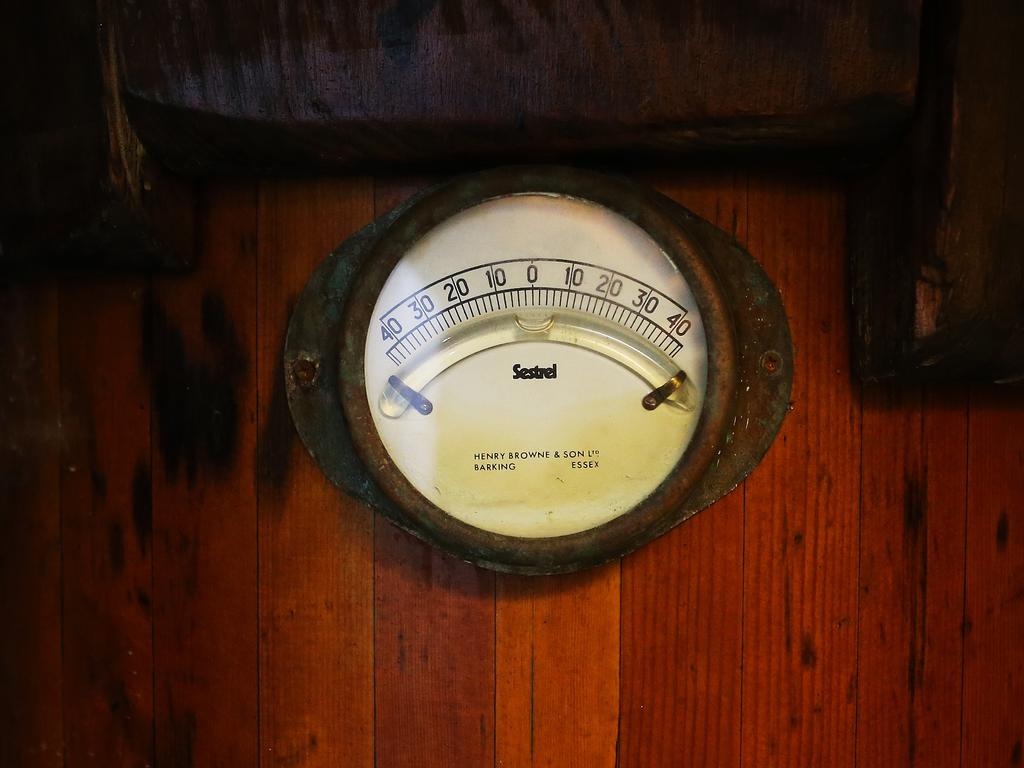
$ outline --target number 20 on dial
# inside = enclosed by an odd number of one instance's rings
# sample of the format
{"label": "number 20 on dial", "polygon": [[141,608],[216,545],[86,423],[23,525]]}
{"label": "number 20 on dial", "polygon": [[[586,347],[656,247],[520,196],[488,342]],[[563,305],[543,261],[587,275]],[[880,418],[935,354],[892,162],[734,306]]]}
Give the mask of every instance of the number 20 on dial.
{"label": "number 20 on dial", "polygon": [[[330,478],[412,532],[478,565],[533,574],[573,570],[623,554],[666,530],[735,485],[756,463],[777,431],[789,396],[791,348],[779,297],[755,261],[725,235],[654,192],[628,182],[566,168],[501,169],[457,180],[423,194],[338,249],[313,278],[293,318],[286,351],[286,371],[315,365],[317,377],[304,387],[289,380],[290,403],[301,435]],[[757,418],[754,431],[738,432],[737,419]],[[331,427],[344,433],[333,438],[318,432]]]}

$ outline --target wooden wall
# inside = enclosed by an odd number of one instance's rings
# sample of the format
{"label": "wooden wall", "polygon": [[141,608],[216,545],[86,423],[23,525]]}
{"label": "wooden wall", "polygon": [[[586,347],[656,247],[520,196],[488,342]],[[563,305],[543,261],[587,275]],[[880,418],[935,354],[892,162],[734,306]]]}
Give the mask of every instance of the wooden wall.
{"label": "wooden wall", "polygon": [[423,184],[423,180],[352,178],[338,181],[215,185],[204,192],[198,270],[187,276],[5,285],[0,290],[0,476],[0,766],[587,766],[992,766],[1021,764],[1024,732],[1024,394],[1011,388],[911,387],[861,388],[850,375],[843,187],[833,179],[735,173],[645,179],[738,237],[777,281],[789,311],[797,354],[793,409],[768,457],[745,484],[718,504],[624,561],[570,577],[501,577],[455,561],[401,533],[326,484],[294,435],[285,403],[279,359],[290,306],[315,263],[346,236]]}

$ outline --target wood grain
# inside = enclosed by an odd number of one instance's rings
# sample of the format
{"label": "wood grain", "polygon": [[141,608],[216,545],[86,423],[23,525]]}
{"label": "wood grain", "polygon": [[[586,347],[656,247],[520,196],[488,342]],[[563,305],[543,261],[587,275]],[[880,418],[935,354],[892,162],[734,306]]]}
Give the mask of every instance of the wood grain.
{"label": "wood grain", "polygon": [[376,521],[375,618],[376,766],[490,766],[494,764],[494,574],[455,560],[381,520]]}
{"label": "wood grain", "polygon": [[388,163],[395,167],[487,156],[499,163],[526,156],[550,160],[584,152],[636,150],[649,156],[755,147],[817,149],[870,144],[898,129],[909,116],[916,87],[921,5],[919,0],[854,0],[842,4],[787,0],[746,2],[715,0],[610,2],[493,0],[486,2],[395,0],[355,3],[265,1],[256,12],[239,0],[198,8],[182,0],[161,0],[141,12],[121,6],[125,92],[136,130],[162,159],[185,171],[234,170],[275,172]]}
{"label": "wood grain", "polygon": [[562,576],[540,577],[498,576],[496,616],[496,764],[500,766],[557,766],[597,768],[615,766],[618,737],[620,654],[620,564],[616,562],[585,572]]}
{"label": "wood grain", "polygon": [[855,351],[862,377],[871,380],[893,377],[921,380],[1004,381],[1024,377],[1024,316],[1018,299],[1024,290],[1024,255],[1019,245],[1024,231],[1024,58],[1019,43],[1024,30],[1024,8],[1012,0],[982,3],[953,0],[925,5],[922,33],[921,85],[916,116],[899,149],[851,186],[850,250],[854,265]]}
{"label": "wood grain", "polygon": [[967,469],[967,393],[891,386],[866,388],[864,395],[860,541],[859,662],[857,749],[859,765],[895,765],[960,766],[961,679],[964,564],[963,538],[965,533]]}
{"label": "wood grain", "polygon": [[140,362],[143,343],[140,316],[149,297],[147,280],[136,279],[82,283],[61,288],[61,422],[64,435],[60,489],[63,547],[63,673],[66,753],[65,766],[94,765],[99,754],[107,765],[141,766],[154,763],[153,727],[152,518],[150,454],[150,389]]}
{"label": "wood grain", "polygon": [[358,178],[339,182],[261,184],[259,213],[258,302],[260,683],[261,765],[372,766],[374,753],[373,656],[373,512],[347,498],[324,477],[298,439],[287,407],[282,366],[284,338],[293,304],[313,269],[339,243],[373,217],[372,181]]}
{"label": "wood grain", "polygon": [[74,0],[55,0],[41,7],[6,7],[0,34],[0,67],[13,74],[0,82],[0,268],[5,272],[95,274],[100,271],[130,271],[185,266],[193,260],[195,243],[194,192],[191,183],[171,176],[151,160],[129,124],[121,93],[119,42],[114,2],[81,3]]}
{"label": "wood grain", "polygon": [[0,633],[0,764],[30,768],[55,767],[64,765],[64,735],[62,709],[60,466],[60,417],[59,307],[57,286],[43,283],[32,285],[0,285],[0,429],[0,589],[0,609],[6,629]]}
{"label": "wood grain", "polygon": [[1020,765],[1024,759],[1024,569],[1024,403],[1017,389],[977,389],[971,392],[969,442],[966,549],[966,590],[964,626],[962,763],[965,768],[1000,765]]}
{"label": "wood grain", "polygon": [[740,732],[743,562],[742,558],[743,488],[627,559],[623,562],[622,618],[622,684],[619,761],[621,766],[740,765]]}
{"label": "wood grain", "polygon": [[150,339],[145,356],[154,403],[153,519],[155,716],[156,761],[158,765],[219,767],[257,763],[257,530],[255,464],[256,446],[256,239],[257,193],[253,185],[217,186],[208,190],[199,269],[184,280],[157,280],[147,318]]}
{"label": "wood grain", "polygon": [[[494,764],[495,612],[494,599],[495,575],[449,557],[377,517],[375,524],[375,631],[376,765],[396,767],[446,765],[489,766]],[[378,180],[375,192],[376,215],[382,215],[428,183],[424,179],[396,178]]]}
{"label": "wood grain", "polygon": [[[282,405],[277,362],[290,299],[320,256],[360,222],[423,185],[423,179],[381,179],[374,195],[366,179],[212,187],[203,206],[203,250],[198,271],[175,279],[156,279],[149,304],[125,282],[0,287],[0,594],[5,632],[0,633],[0,765],[146,764],[145,728],[124,719],[115,684],[134,670],[126,653],[144,633],[145,558],[153,563],[152,752],[160,766],[347,765],[657,766],[662,765],[1014,765],[1021,757],[1024,661],[1022,480],[1024,399],[1018,390],[977,388],[971,393],[936,389],[867,389],[863,396],[847,365],[842,194],[837,180],[700,172],[646,178],[740,236],[781,288],[796,340],[795,405],[768,456],[739,491],[619,564],[564,578],[499,578],[452,560],[383,523],[327,486],[301,449]],[[138,544],[134,499],[146,500],[135,462],[152,424],[152,537],[148,556]],[[116,523],[123,527],[123,570],[116,545]],[[62,580],[60,505],[65,512]],[[142,692],[132,717],[147,715]]]}
{"label": "wood grain", "polygon": [[[686,765],[738,766],[740,758],[740,731],[744,501],[742,486],[719,503],[622,561],[622,680],[619,763],[623,768]],[[670,178],[652,179],[663,193],[737,237],[746,235],[746,174],[690,177],[683,182]]]}
{"label": "wood grain", "polygon": [[860,430],[860,393],[851,376],[848,353],[849,333],[844,303],[836,298],[847,295],[843,265],[844,211],[842,196],[829,184],[809,179],[798,182],[751,180],[748,205],[749,231],[746,245],[773,278],[787,306],[795,348],[794,406],[767,457],[746,482],[742,744],[744,765],[827,765],[837,768],[853,765],[857,675],[856,646]]}

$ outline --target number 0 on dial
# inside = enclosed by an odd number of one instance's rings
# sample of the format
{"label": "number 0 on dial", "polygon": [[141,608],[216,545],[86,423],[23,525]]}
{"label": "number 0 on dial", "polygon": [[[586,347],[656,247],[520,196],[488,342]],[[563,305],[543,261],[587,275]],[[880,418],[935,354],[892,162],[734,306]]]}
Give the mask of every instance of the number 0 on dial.
{"label": "number 0 on dial", "polygon": [[777,293],[751,257],[722,233],[666,199],[630,182],[562,168],[501,169],[455,180],[415,198],[342,245],[314,275],[293,316],[285,355],[290,404],[301,435],[327,475],[402,527],[474,563],[503,570],[544,573],[572,570],[619,556],[661,533],[729,490],[753,468],[777,431],[789,397],[791,352],[788,330]]}

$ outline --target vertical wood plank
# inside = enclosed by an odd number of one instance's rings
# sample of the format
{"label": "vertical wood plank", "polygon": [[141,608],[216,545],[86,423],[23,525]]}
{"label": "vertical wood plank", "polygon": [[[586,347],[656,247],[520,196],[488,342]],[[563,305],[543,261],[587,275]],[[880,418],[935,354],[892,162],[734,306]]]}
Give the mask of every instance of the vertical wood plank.
{"label": "vertical wood plank", "polygon": [[0,633],[0,765],[30,768],[63,766],[64,745],[62,709],[60,469],[59,312],[57,287],[50,284],[0,285],[0,434],[0,595],[0,606],[6,629]]}
{"label": "vertical wood plank", "polygon": [[860,669],[857,705],[857,758],[860,765],[895,765],[960,766],[961,681],[964,559],[967,417],[966,397],[963,392],[926,390],[917,387],[892,385],[867,388],[864,393],[858,656]]}
{"label": "vertical wood plank", "polygon": [[373,217],[373,186],[366,178],[336,182],[264,183],[261,187],[258,287],[259,485],[260,680],[261,764],[277,766],[371,766],[373,762],[373,513],[332,486],[302,446],[288,412],[282,365],[284,338],[293,305],[315,267],[338,244]]}
{"label": "vertical wood plank", "polygon": [[151,335],[147,357],[154,402],[153,537],[154,597],[155,739],[158,766],[232,766],[256,764],[258,747],[257,632],[257,532],[255,466],[256,446],[256,261],[257,193],[253,185],[215,186],[206,191],[198,269],[184,277],[157,279],[148,318]]}
{"label": "vertical wood plank", "polygon": [[742,649],[742,553],[743,505],[742,488],[643,549],[643,554],[632,556],[623,563],[622,699],[620,760],[621,766],[738,765],[740,757],[741,655]]}
{"label": "vertical wood plank", "polygon": [[64,437],[61,484],[61,507],[63,536],[64,694],[66,765],[140,766],[153,764],[152,567],[151,553],[150,390],[140,363],[142,348],[141,308],[147,300],[147,283],[142,278],[79,283],[61,288],[61,408]]}
{"label": "vertical wood plank", "polygon": [[[627,558],[622,563],[622,690],[619,761],[622,768],[691,765],[738,766],[740,754],[743,552],[743,491],[741,487],[712,507]],[[662,192],[723,229],[743,238],[746,231],[746,176],[721,176],[668,180],[656,184]]]}
{"label": "vertical wood plank", "polygon": [[497,711],[497,766],[556,766],[596,768],[615,765],[618,734],[620,653],[620,563],[616,562],[572,575],[545,577],[498,576],[496,635]]}
{"label": "vertical wood plank", "polygon": [[378,520],[376,539],[375,661],[376,679],[376,744],[377,766],[492,766],[494,761],[494,643],[493,574],[458,561],[413,538],[382,520]]}
{"label": "vertical wood plank", "polygon": [[748,249],[759,259],[780,290],[790,319],[795,349],[794,404],[770,453],[746,482],[742,743],[743,765],[827,765],[836,768],[853,765],[856,697],[857,544],[860,443],[860,396],[850,371],[844,259],[844,205],[836,186],[811,180],[769,182],[750,180]]}
{"label": "vertical wood plank", "polygon": [[963,764],[966,768],[1003,765],[1020,765],[1024,760],[1024,555],[1024,404],[1017,389],[978,388],[972,391],[970,408],[965,639],[964,667]]}
{"label": "vertical wood plank", "polygon": [[962,680],[965,560],[963,543],[966,532],[967,508],[961,501],[966,495],[968,475],[966,456],[969,424],[967,387],[944,388],[938,385],[925,387],[923,401],[923,460],[926,479],[925,503],[935,524],[929,524],[927,540],[928,597],[924,615],[924,626],[919,629],[926,646],[917,666],[921,674],[916,683],[914,724],[917,732],[915,752],[918,766],[956,765],[961,743],[960,723],[962,718]]}
{"label": "vertical wood plank", "polygon": [[[494,574],[453,559],[379,519],[375,523],[375,630],[376,756],[378,768],[417,766],[492,766],[494,762],[494,582]],[[382,215],[425,184],[421,179],[379,181],[375,195],[376,216]]]}
{"label": "vertical wood plank", "polygon": [[535,656],[537,619],[530,581],[524,577],[498,576],[496,580],[495,663],[495,765],[499,768],[513,768],[536,765],[535,754],[536,743],[534,729],[535,718],[534,693],[537,672]]}

